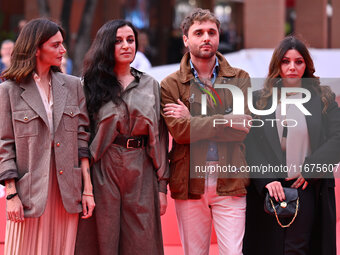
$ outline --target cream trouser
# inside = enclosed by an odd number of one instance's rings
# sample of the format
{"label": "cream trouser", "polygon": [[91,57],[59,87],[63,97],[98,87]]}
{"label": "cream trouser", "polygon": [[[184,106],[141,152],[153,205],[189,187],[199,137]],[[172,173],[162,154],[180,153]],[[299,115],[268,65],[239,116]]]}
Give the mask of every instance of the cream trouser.
{"label": "cream trouser", "polygon": [[219,251],[220,255],[238,255],[242,254],[242,246],[245,227],[246,196],[218,196],[216,193],[216,177],[210,176],[206,179],[205,192],[199,200],[175,200],[175,204],[178,224],[181,240],[184,250],[185,255],[208,255],[209,253],[212,221],[214,226],[216,232]]}

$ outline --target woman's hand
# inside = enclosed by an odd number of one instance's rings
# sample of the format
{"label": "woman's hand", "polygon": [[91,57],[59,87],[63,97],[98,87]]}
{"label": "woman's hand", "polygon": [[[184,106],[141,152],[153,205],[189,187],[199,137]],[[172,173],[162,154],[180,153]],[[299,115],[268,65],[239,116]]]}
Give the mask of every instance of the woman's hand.
{"label": "woman's hand", "polygon": [[285,196],[283,188],[281,183],[277,181],[275,181],[268,183],[265,187],[268,189],[269,193],[270,196],[275,198],[276,201],[281,201],[285,200]]}
{"label": "woman's hand", "polygon": [[93,193],[93,188],[90,175],[90,169],[89,162],[88,158],[82,158],[80,159],[81,163],[82,174],[83,180],[84,190],[82,195],[82,199],[83,215],[81,218],[86,219],[92,216],[92,215],[95,205]]}
{"label": "woman's hand", "polygon": [[7,204],[6,208],[7,208],[8,219],[15,222],[23,222],[24,220],[24,212],[22,203],[18,195],[16,195],[16,196],[9,200],[7,200]]}
{"label": "woman's hand", "polygon": [[83,215],[81,217],[82,219],[86,219],[91,217],[93,213],[95,206],[94,198],[92,194],[88,194],[84,193],[83,192],[82,199]]}
{"label": "woman's hand", "polygon": [[305,190],[307,188],[308,184],[308,183],[304,178],[301,173],[300,173],[298,177],[296,178],[297,177],[291,178],[287,178],[284,180],[289,181],[295,179],[297,180],[291,185],[291,188],[296,188],[296,189],[300,187],[301,186],[302,186],[302,190]]}
{"label": "woman's hand", "polygon": [[165,193],[161,192],[159,192],[160,209],[160,214],[161,216],[165,214],[167,207],[167,195]]}
{"label": "woman's hand", "polygon": [[[16,222],[23,222],[24,220],[24,213],[23,206],[18,194],[6,201],[6,209],[9,221],[10,220]],[[16,186],[14,179],[10,179],[5,181],[6,194],[7,196],[13,194],[17,193]]]}
{"label": "woman's hand", "polygon": [[180,99],[177,100],[178,104],[170,103],[166,104],[163,110],[165,115],[170,117],[179,118],[190,118],[191,115],[188,109]]}

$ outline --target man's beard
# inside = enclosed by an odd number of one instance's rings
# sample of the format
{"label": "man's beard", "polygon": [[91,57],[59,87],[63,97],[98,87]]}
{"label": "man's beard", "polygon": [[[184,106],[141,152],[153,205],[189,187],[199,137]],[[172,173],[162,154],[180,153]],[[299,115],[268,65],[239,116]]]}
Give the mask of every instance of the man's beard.
{"label": "man's beard", "polygon": [[216,53],[217,50],[212,47],[211,51],[201,51],[200,48],[193,50],[192,50],[189,48],[190,53],[197,58],[208,59],[209,59],[217,54]]}

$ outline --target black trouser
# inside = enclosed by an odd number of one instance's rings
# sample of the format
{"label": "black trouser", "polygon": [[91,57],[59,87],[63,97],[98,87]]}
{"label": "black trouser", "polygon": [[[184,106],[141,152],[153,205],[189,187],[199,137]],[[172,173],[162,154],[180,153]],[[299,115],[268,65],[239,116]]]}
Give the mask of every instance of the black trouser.
{"label": "black trouser", "polygon": [[313,187],[312,188],[309,184],[306,189],[302,191],[301,186],[298,190],[299,196],[299,209],[298,214],[293,224],[289,227],[285,229],[285,241],[284,243],[285,255],[306,255],[310,253],[309,249],[310,245],[311,236],[315,215],[315,195]]}

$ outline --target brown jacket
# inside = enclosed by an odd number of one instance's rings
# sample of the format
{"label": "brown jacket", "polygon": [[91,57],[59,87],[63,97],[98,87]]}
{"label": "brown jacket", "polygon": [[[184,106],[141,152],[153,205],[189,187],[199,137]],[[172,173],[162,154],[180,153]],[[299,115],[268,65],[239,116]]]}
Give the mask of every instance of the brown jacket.
{"label": "brown jacket", "polygon": [[47,200],[52,146],[55,153],[56,173],[61,196],[66,211],[70,213],[79,213],[82,209],[81,201],[82,191],[82,174],[79,165],[79,157],[88,156],[88,151],[85,156],[81,151],[87,151],[89,136],[85,129],[89,123],[87,113],[84,93],[79,78],[57,72],[51,72],[52,76],[53,111],[54,139],[53,145],[51,144],[50,133],[47,115],[36,84],[32,78],[28,82],[19,84],[9,80],[0,85],[0,183],[12,178],[16,179],[16,188],[23,205],[25,217],[40,217],[44,211]]}
{"label": "brown jacket", "polygon": [[[161,83],[161,102],[162,108],[168,103],[177,103],[178,98],[187,106],[191,113],[190,119],[177,119],[172,117],[168,117],[162,112],[169,131],[174,138],[173,145],[170,155],[170,184],[171,196],[175,199],[199,199],[200,195],[204,193],[205,177],[205,173],[199,172],[195,172],[196,167],[204,167],[206,163],[206,157],[210,140],[217,141],[219,160],[219,166],[233,166],[237,169],[246,164],[245,157],[245,150],[243,142],[246,136],[246,133],[221,125],[212,126],[214,119],[223,119],[226,109],[232,106],[233,99],[229,90],[225,89],[216,89],[221,99],[222,103],[213,108],[208,105],[208,115],[204,116],[201,115],[201,93],[197,86],[193,82],[194,77],[189,62],[190,54],[186,53],[182,59],[179,70],[165,78]],[[245,97],[245,106],[246,104],[246,93],[247,89],[250,85],[249,75],[243,70],[231,67],[221,54],[217,53],[219,65],[219,70],[215,84],[227,83],[235,85],[241,89]],[[217,185],[217,195],[242,195],[246,194],[246,187],[249,182],[247,175],[239,172],[235,173],[224,172],[219,174]],[[246,108],[244,113],[249,114],[248,108]]]}

